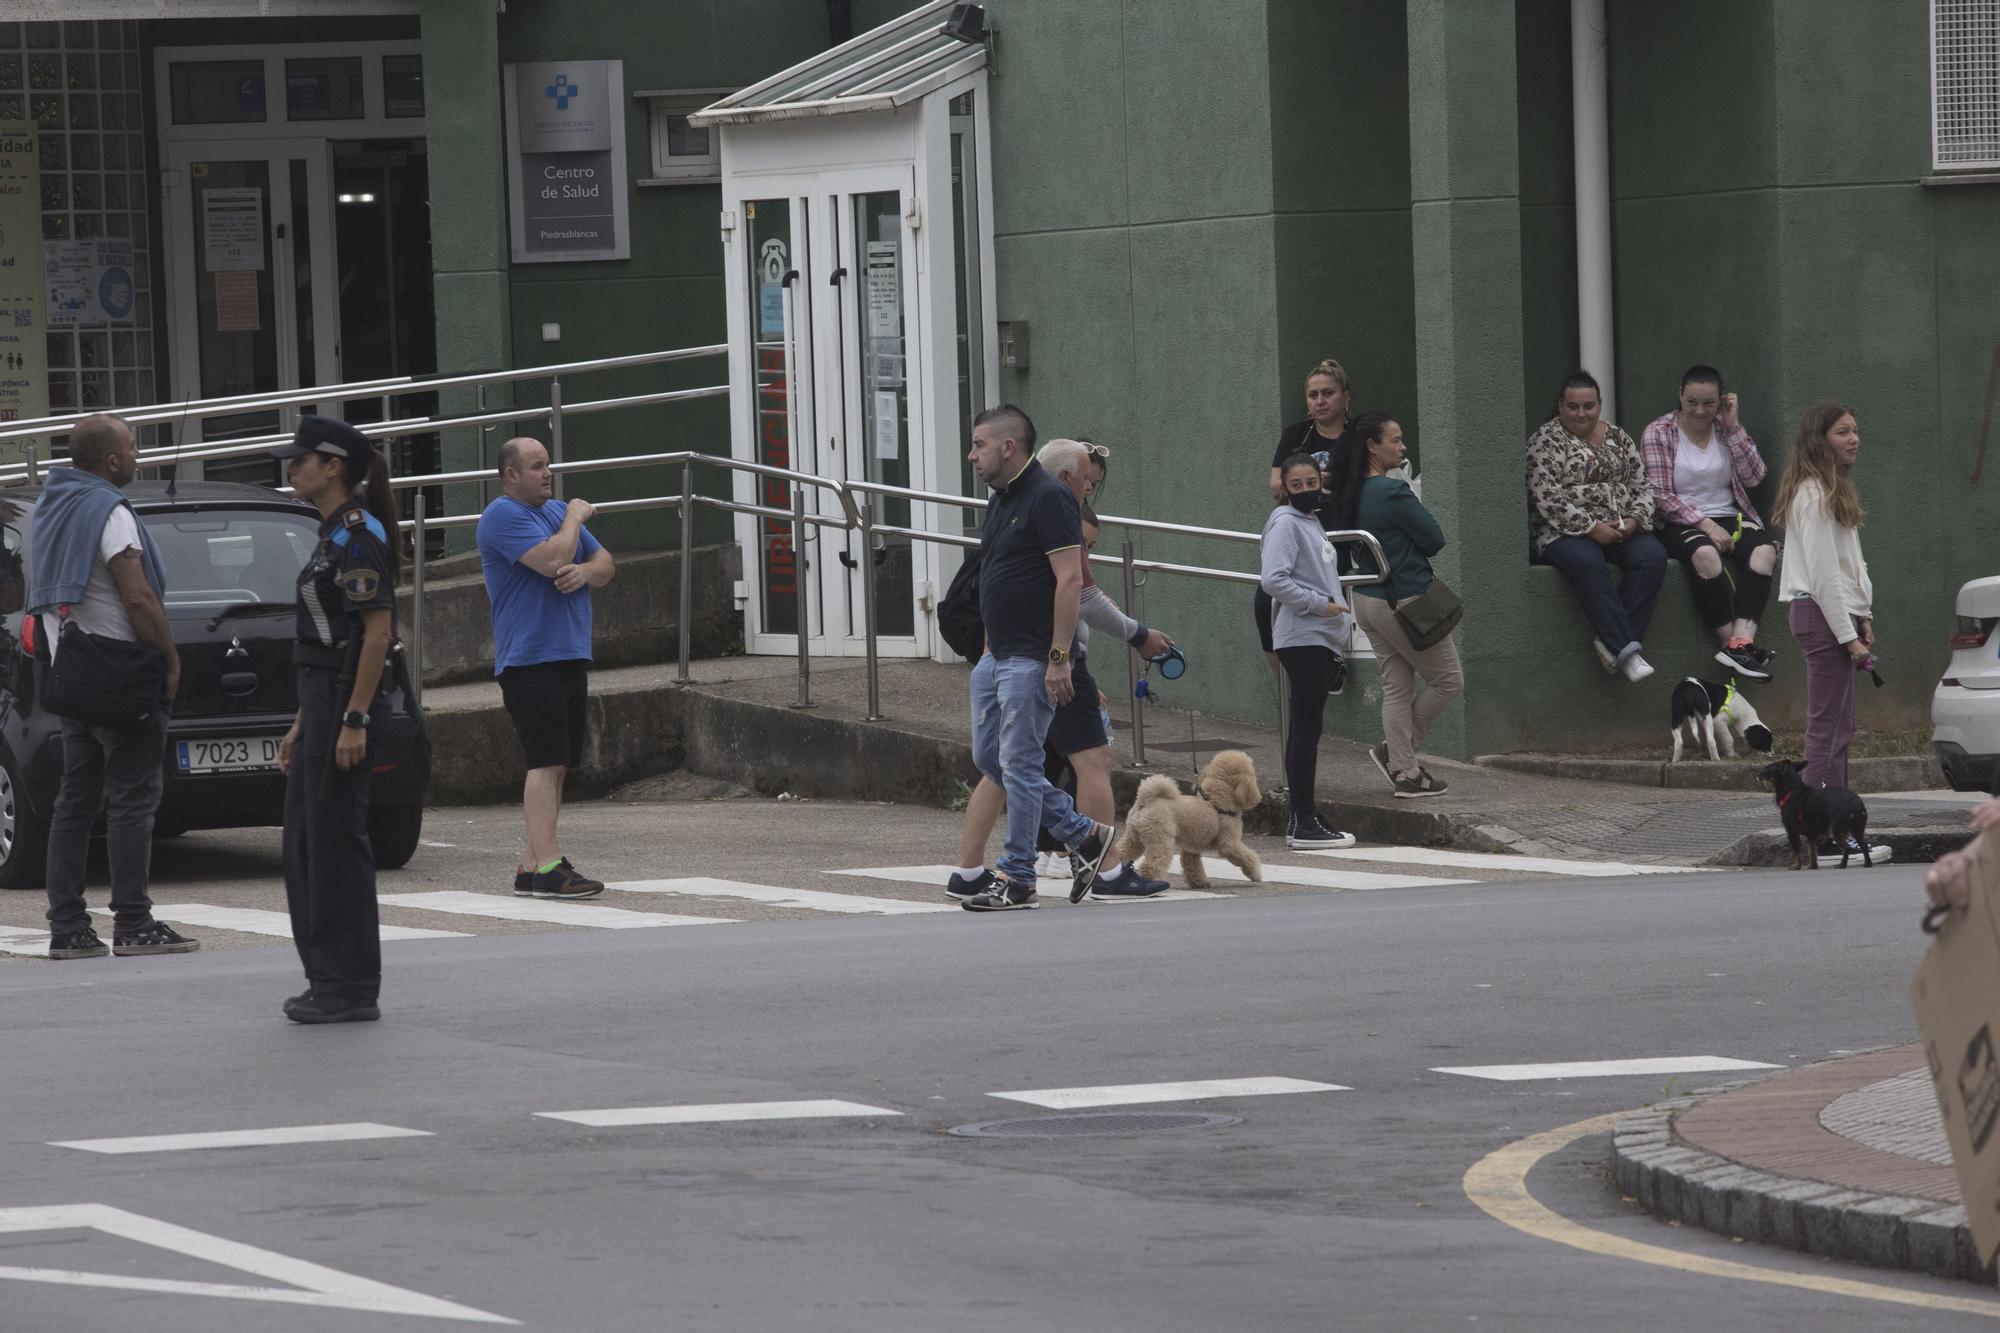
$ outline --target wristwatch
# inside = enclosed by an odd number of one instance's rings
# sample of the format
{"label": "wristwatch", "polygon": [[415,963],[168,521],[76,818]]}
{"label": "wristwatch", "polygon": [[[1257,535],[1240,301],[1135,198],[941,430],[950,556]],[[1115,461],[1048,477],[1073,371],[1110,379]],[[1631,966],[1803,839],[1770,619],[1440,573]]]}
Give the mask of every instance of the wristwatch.
{"label": "wristwatch", "polygon": [[349,709],[342,714],[342,726],[348,728],[365,729],[369,724],[369,714],[360,711]]}
{"label": "wristwatch", "polygon": [[1047,659],[1050,664],[1055,665],[1069,663],[1070,657],[1068,650],[1060,647],[1053,647],[1049,650]]}

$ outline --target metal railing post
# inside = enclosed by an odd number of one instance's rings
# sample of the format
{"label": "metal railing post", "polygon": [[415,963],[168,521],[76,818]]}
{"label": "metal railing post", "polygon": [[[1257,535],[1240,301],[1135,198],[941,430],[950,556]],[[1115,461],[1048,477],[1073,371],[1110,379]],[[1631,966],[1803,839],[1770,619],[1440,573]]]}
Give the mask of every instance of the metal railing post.
{"label": "metal railing post", "polygon": [[[1132,731],[1133,766],[1143,766],[1147,763],[1142,701],[1136,692],[1136,683],[1143,668],[1137,665],[1141,660],[1136,649],[1131,649],[1133,690],[1130,702]],[[1122,541],[1121,554],[1123,573],[1124,609],[1127,615],[1137,617],[1137,584],[1134,566],[1134,545],[1128,529]]]}
{"label": "metal railing post", "polygon": [[796,708],[812,707],[810,696],[808,562],[806,554],[806,504],[804,487],[795,480],[792,484],[793,498],[793,539],[795,563],[795,600],[797,621],[799,692]]}
{"label": "metal railing post", "polygon": [[421,706],[425,660],[425,534],[428,505],[424,493],[419,489],[413,492],[413,539],[411,641],[411,681],[415,705]]}
{"label": "metal railing post", "polygon": [[681,472],[679,600],[678,685],[685,686],[691,682],[692,531],[694,502],[691,480],[693,464],[683,461]]}
{"label": "metal railing post", "polygon": [[[551,412],[549,454],[552,463],[559,464],[564,461],[562,392],[560,378],[552,377],[549,388],[549,403]],[[566,480],[560,472],[555,476],[554,493],[556,498],[567,498]]]}
{"label": "metal railing post", "polygon": [[27,477],[30,483],[39,483],[39,463],[37,446],[31,441],[24,445],[24,459],[27,470]]}
{"label": "metal railing post", "polygon": [[[489,468],[487,445],[490,426],[482,425],[475,428],[476,460],[479,470],[483,472]],[[487,386],[482,383],[475,386],[475,415],[484,415],[487,408]],[[482,512],[489,500],[487,484],[483,479],[478,483],[479,505]]]}
{"label": "metal railing post", "polygon": [[864,494],[857,509],[861,539],[862,565],[860,572],[862,585],[866,664],[867,706],[864,721],[881,720],[879,665],[877,637],[877,599],[872,528],[874,498]]}

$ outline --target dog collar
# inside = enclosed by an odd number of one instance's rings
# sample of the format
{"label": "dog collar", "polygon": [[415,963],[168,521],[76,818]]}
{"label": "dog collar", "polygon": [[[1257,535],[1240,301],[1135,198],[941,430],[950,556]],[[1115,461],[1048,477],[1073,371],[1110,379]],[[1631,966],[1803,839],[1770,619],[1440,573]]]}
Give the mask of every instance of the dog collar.
{"label": "dog collar", "polygon": [[1783,812],[1788,801],[1801,789],[1796,788],[1777,798],[1777,806]]}
{"label": "dog collar", "polygon": [[1242,815],[1243,811],[1229,809],[1221,806],[1212,799],[1205,790],[1199,790],[1197,793],[1202,800],[1214,807],[1218,814],[1238,816]]}

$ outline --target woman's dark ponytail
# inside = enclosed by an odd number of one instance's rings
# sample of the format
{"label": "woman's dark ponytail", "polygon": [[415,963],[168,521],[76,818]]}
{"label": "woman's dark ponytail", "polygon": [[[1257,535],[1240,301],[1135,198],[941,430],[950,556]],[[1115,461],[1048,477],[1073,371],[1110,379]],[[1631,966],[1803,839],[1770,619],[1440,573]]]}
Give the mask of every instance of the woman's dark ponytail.
{"label": "woman's dark ponytail", "polygon": [[353,464],[350,459],[348,480],[351,486],[359,485],[363,492],[363,505],[383,526],[386,536],[385,544],[389,566],[389,579],[392,587],[400,576],[400,557],[402,541],[398,525],[399,521],[385,455],[380,449],[370,449],[364,476],[358,480],[352,476]]}

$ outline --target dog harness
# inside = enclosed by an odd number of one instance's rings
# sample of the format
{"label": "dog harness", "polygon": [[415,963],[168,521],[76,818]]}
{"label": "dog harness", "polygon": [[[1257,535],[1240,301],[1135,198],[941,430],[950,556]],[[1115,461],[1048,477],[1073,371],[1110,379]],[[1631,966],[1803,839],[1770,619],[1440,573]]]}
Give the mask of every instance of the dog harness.
{"label": "dog harness", "polygon": [[1731,706],[1737,693],[1736,681],[1733,677],[1726,686],[1725,699],[1716,711],[1718,716],[1727,719],[1731,718]]}

